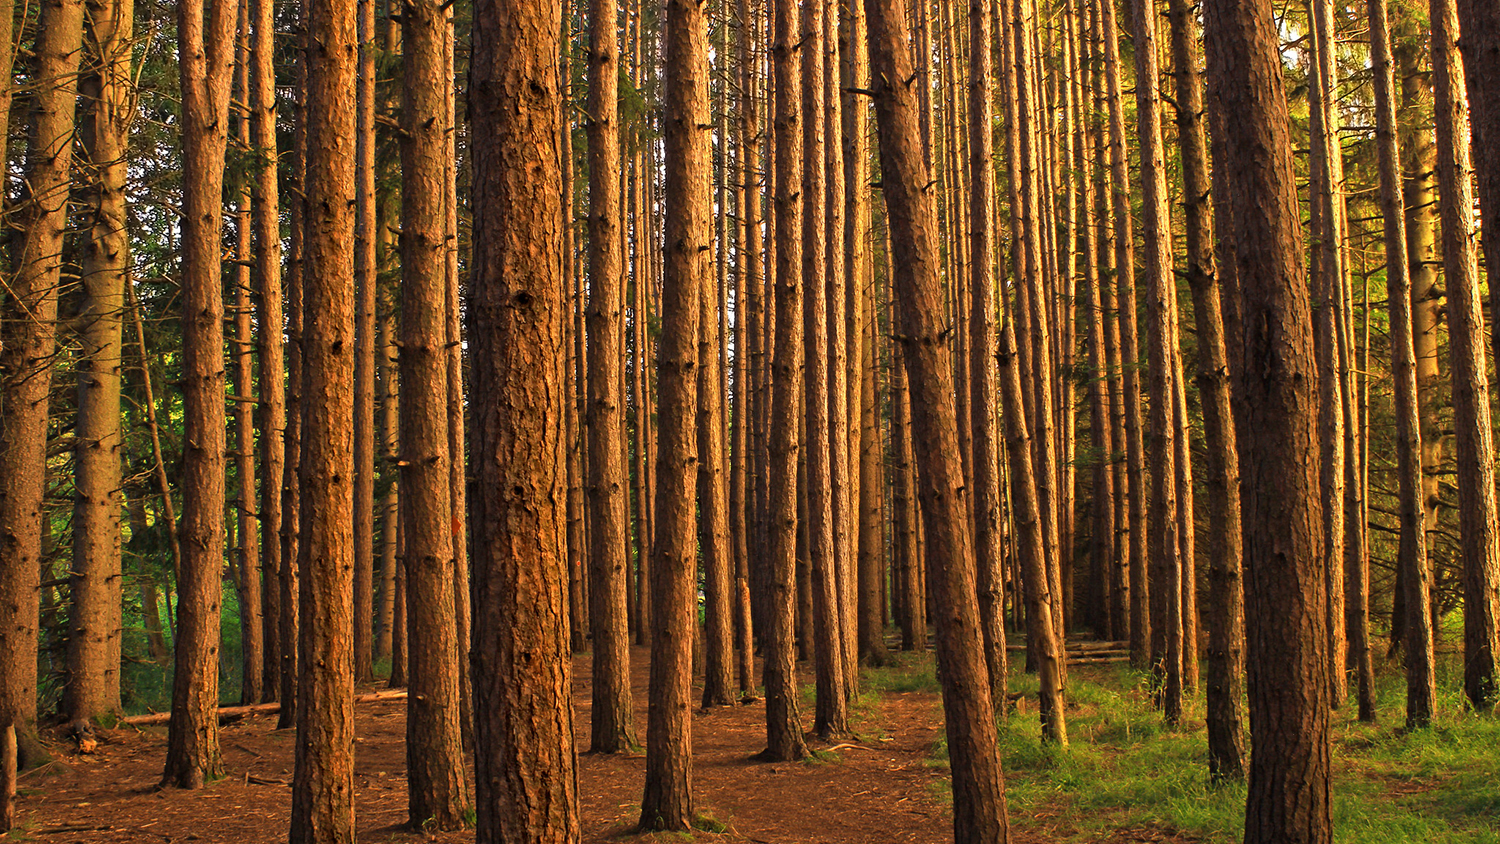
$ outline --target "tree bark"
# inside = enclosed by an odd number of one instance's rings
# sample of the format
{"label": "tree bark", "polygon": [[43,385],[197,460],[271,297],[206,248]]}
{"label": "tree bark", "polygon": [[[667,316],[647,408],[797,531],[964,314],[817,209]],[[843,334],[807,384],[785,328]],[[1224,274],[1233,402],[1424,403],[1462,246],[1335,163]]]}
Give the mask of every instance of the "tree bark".
{"label": "tree bark", "polygon": [[475,5],[470,83],[475,251],[467,312],[473,380],[470,410],[474,480],[470,519],[473,529],[473,668],[478,842],[573,842],[579,838],[568,650],[563,534],[565,470],[556,420],[561,417],[565,280],[561,273],[562,232],[559,133],[561,117],[556,65],[561,6],[485,0]]}
{"label": "tree bark", "polygon": [[251,146],[262,159],[251,186],[252,222],[255,240],[253,277],[258,295],[259,340],[260,476],[261,561],[264,589],[263,610],[265,651],[262,700],[266,702],[278,699],[282,652],[279,632],[283,608],[279,583],[283,566],[290,565],[282,556],[281,538],[285,448],[283,438],[286,426],[284,325],[277,145],[276,96],[274,68],[274,1],[250,0],[251,39],[250,44],[250,120]]}
{"label": "tree bark", "polygon": [[353,438],[354,442],[353,487],[354,557],[354,662],[355,682],[361,684],[373,682],[375,459],[375,364],[376,358],[378,265],[376,254],[377,224],[376,206],[375,119],[376,52],[374,0],[358,0],[358,53],[356,92],[356,209],[354,255],[356,308],[355,321]]}
{"label": "tree bark", "polygon": [[[1497,616],[1500,593],[1500,551],[1497,540],[1493,434],[1479,282],[1469,144],[1463,132],[1468,123],[1465,70],[1458,54],[1459,22],[1453,0],[1431,0],[1433,72],[1444,272],[1447,287],[1450,352],[1464,593],[1464,691],[1471,705],[1479,712],[1492,711],[1496,702]],[[1418,726],[1409,713],[1408,726]],[[1434,695],[1429,684],[1423,696]],[[1414,661],[1408,652],[1408,667]]]}
{"label": "tree bark", "polygon": [[929,545],[928,574],[930,588],[941,597],[937,619],[937,641],[947,737],[953,775],[955,840],[977,844],[1008,840],[1003,779],[981,633],[967,507],[959,457],[956,409],[949,399],[953,389],[949,342],[942,325],[942,293],[939,281],[934,207],[919,139],[918,104],[908,81],[913,77],[912,60],[905,35],[904,11],[899,0],[870,0],[866,3],[875,102],[879,129],[882,183],[895,252],[892,257],[898,320],[913,391],[914,436],[919,448],[919,473]]}
{"label": "tree bark", "polygon": [[692,0],[668,0],[664,31],[665,235],[659,375],[659,448],[657,456],[656,525],[653,549],[653,615],[646,773],[640,823],[641,830],[688,831],[693,822],[691,717],[689,710],[696,608],[696,552],[694,480],[699,459],[693,428],[699,398],[695,389],[696,371],[705,364],[698,359],[699,305],[709,278],[712,243],[710,187],[711,179],[707,30],[703,7]]}
{"label": "tree bark", "polygon": [[413,828],[458,829],[468,802],[463,766],[454,529],[449,447],[448,310],[447,142],[446,119],[449,80],[444,46],[447,33],[446,11],[437,0],[406,0],[402,12],[403,59],[401,261],[401,449],[402,527],[409,644],[407,716],[408,824]]}
{"label": "tree bark", "polygon": [[1222,158],[1214,162],[1225,189],[1220,193],[1221,233],[1234,243],[1237,328],[1229,342],[1239,347],[1234,375],[1240,388],[1239,425],[1245,500],[1249,712],[1253,739],[1244,841],[1322,844],[1331,840],[1326,626],[1318,478],[1311,313],[1300,249],[1299,216],[1279,47],[1269,0],[1212,0],[1203,7],[1210,107],[1222,136]]}
{"label": "tree bark", "polygon": [[590,554],[590,624],[592,639],[591,752],[612,753],[624,751],[634,744],[627,621],[628,507],[625,466],[623,372],[620,366],[623,341],[622,300],[624,277],[619,171],[620,165],[618,113],[619,60],[615,0],[592,0],[589,10],[589,82],[586,125],[589,147],[589,210],[588,411]]}
{"label": "tree bark", "polygon": [[163,784],[196,789],[222,772],[214,710],[218,703],[218,654],[223,562],[226,428],[224,405],[223,308],[221,281],[222,193],[237,1],[217,3],[206,23],[204,3],[193,0],[178,5],[179,68],[183,98],[184,185],[183,190],[183,349],[184,449],[182,469],[183,514],[180,535],[182,547],[172,711]]}
{"label": "tree bark", "polygon": [[85,299],[77,319],[83,354],[77,365],[77,411],[75,419],[75,495],[68,667],[63,713],[70,723],[120,712],[121,599],[121,412],[122,320],[130,252],[126,230],[125,153],[131,110],[131,42],[133,27],[132,0],[97,0],[88,4],[90,71],[82,80],[80,94],[93,105],[83,121],[83,147],[93,182],[85,192],[88,234],[81,279]]}
{"label": "tree bark", "polygon": [[299,467],[300,505],[298,558],[300,599],[298,655],[297,734],[290,827],[292,844],[354,841],[353,591],[354,543],[352,518],[354,445],[350,422],[354,412],[354,238],[356,109],[346,93],[355,88],[358,62],[354,0],[322,0],[309,4],[306,55],[308,96],[303,297],[304,322],[302,338],[303,448]]}
{"label": "tree bark", "polygon": [[[1371,63],[1375,97],[1376,135],[1385,254],[1396,438],[1400,530],[1397,570],[1414,579],[1428,568],[1424,509],[1421,497],[1423,484],[1420,416],[1413,331],[1412,285],[1407,250],[1406,218],[1402,206],[1400,156],[1394,91],[1395,87],[1386,0],[1368,0]],[[1370,592],[1368,563],[1350,574],[1351,651],[1359,670],[1359,719],[1365,722],[1375,721],[1374,676],[1368,630]]]}
{"label": "tree bark", "polygon": [[773,237],[774,263],[773,283],[775,320],[769,407],[768,516],[769,541],[765,657],[763,662],[768,745],[760,758],[770,762],[801,760],[806,754],[799,709],[800,690],[795,667],[795,624],[798,515],[798,457],[802,442],[799,433],[803,355],[801,316],[803,304],[800,184],[803,140],[800,126],[799,87],[801,56],[797,42],[795,0],[775,0],[772,56],[774,113],[773,142],[775,172]]}

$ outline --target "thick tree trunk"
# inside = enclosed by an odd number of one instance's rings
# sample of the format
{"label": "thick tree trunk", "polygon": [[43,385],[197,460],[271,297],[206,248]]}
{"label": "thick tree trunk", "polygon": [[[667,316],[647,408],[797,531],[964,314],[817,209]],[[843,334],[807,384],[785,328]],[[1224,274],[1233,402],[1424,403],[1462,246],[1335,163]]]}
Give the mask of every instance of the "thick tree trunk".
{"label": "thick tree trunk", "polygon": [[1210,0],[1204,8],[1210,107],[1222,132],[1223,159],[1214,162],[1225,189],[1218,194],[1223,232],[1234,243],[1237,314],[1242,316],[1229,342],[1239,347],[1235,376],[1240,388],[1239,423],[1245,498],[1249,710],[1253,739],[1244,841],[1321,844],[1331,840],[1326,626],[1318,478],[1311,311],[1301,257],[1299,221],[1288,117],[1277,37],[1269,0]]}
{"label": "thick tree trunk", "polygon": [[1489,712],[1496,704],[1497,614],[1500,610],[1500,551],[1497,540],[1493,434],[1479,280],[1469,146],[1463,134],[1468,122],[1464,69],[1458,53],[1459,22],[1453,0],[1432,0],[1431,7],[1436,135],[1444,272],[1449,301],[1448,314],[1452,386],[1464,592],[1464,691],[1471,705],[1479,712]]}
{"label": "thick tree trunk", "polygon": [[75,463],[75,495],[68,666],[63,715],[70,723],[118,713],[120,706],[121,606],[121,382],[122,328],[129,250],[126,228],[125,158],[131,101],[132,0],[96,0],[88,5],[90,59],[97,64],[80,84],[83,101],[93,104],[83,123],[82,142],[93,182],[86,192],[88,239],[81,280],[85,299],[77,319],[83,354],[78,364]]}
{"label": "thick tree trunk", "polygon": [[914,436],[919,448],[919,473],[930,552],[928,575],[931,590],[940,595],[937,623],[938,656],[954,790],[954,839],[973,844],[1003,843],[1008,837],[1004,788],[980,625],[966,498],[959,457],[956,410],[949,398],[953,389],[949,342],[944,331],[933,196],[923,186],[929,183],[919,140],[918,103],[907,81],[912,78],[912,60],[906,40],[902,4],[894,0],[870,0],[866,3],[875,100],[879,129],[883,192],[896,253],[892,257],[900,328],[914,395]]}
{"label": "thick tree trunk", "polygon": [[569,842],[578,840],[578,810],[570,692],[563,535],[565,470],[556,422],[561,416],[565,279],[561,273],[562,230],[559,131],[561,117],[556,64],[561,7],[500,0],[476,3],[470,84],[473,142],[475,258],[467,308],[474,399],[470,404],[475,495],[471,497],[474,557],[472,658],[476,724],[477,840],[481,842]]}
{"label": "thick tree trunk", "polygon": [[184,177],[183,196],[183,384],[185,444],[181,473],[183,494],[182,547],[172,711],[163,784],[195,789],[218,777],[222,769],[213,709],[218,705],[218,654],[223,565],[226,425],[224,408],[223,307],[221,282],[222,194],[237,5],[234,1],[215,4],[205,30],[205,4],[191,0],[178,5],[179,66],[183,98]]}

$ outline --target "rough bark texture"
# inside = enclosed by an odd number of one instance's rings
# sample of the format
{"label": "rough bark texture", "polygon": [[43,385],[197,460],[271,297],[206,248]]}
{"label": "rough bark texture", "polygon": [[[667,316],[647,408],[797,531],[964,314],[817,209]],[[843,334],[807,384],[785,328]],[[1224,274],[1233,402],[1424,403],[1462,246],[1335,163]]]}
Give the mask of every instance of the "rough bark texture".
{"label": "rough bark texture", "polygon": [[630,689],[630,662],[627,616],[628,533],[622,354],[624,273],[619,170],[618,81],[619,74],[615,0],[592,0],[590,7],[589,91],[586,111],[590,162],[588,360],[589,533],[590,621],[592,648],[591,752],[623,752],[634,743]]}
{"label": "rough bark texture", "polygon": [[72,571],[69,628],[68,680],[62,711],[69,723],[117,713],[120,708],[121,578],[121,418],[120,405],[123,314],[129,250],[126,230],[125,155],[131,103],[130,48],[133,26],[133,0],[97,0],[88,4],[90,58],[94,66],[81,82],[81,95],[92,107],[82,123],[83,146],[93,182],[85,194],[88,234],[81,279],[85,300],[76,319],[84,357],[78,362]]}
{"label": "rough bark texture", "polygon": [[191,0],[178,5],[179,64],[184,110],[183,334],[184,451],[182,469],[183,511],[180,532],[182,547],[172,713],[163,783],[184,788],[198,788],[221,774],[216,720],[211,712],[218,703],[218,653],[223,564],[226,424],[224,407],[223,308],[221,281],[222,191],[237,2],[215,3],[205,31],[204,4]]}
{"label": "rough bark texture", "polygon": [[1464,689],[1470,703],[1481,713],[1493,709],[1496,701],[1497,616],[1500,593],[1500,549],[1497,545],[1497,518],[1489,385],[1485,355],[1484,321],[1479,293],[1479,273],[1469,146],[1463,133],[1468,123],[1464,70],[1458,51],[1459,24],[1453,0],[1431,0],[1433,70],[1443,259],[1447,290],[1453,412],[1464,591]]}
{"label": "rough bark texture", "polygon": [[1177,349],[1177,327],[1171,241],[1158,79],[1157,15],[1154,0],[1132,0],[1132,15],[1136,78],[1136,96],[1143,193],[1142,249],[1147,303],[1149,426],[1149,458],[1152,490],[1148,536],[1150,587],[1152,665],[1157,684],[1157,702],[1169,724],[1181,718],[1182,666],[1181,566],[1177,518],[1176,453],[1177,426],[1174,421],[1174,377]]}
{"label": "rough bark texture", "polygon": [[[1422,500],[1422,452],[1415,356],[1412,328],[1412,288],[1407,255],[1406,217],[1403,213],[1393,65],[1386,0],[1369,0],[1368,9],[1372,74],[1374,83],[1377,151],[1386,266],[1386,283],[1391,344],[1391,371],[1394,390],[1400,531],[1397,570],[1412,574],[1427,571],[1425,513]],[[1368,638],[1369,604],[1369,570],[1367,565],[1350,574],[1351,653],[1359,664],[1359,717],[1363,722],[1375,721],[1372,655]]]}
{"label": "rough bark texture", "polygon": [[1004,619],[1004,594],[1001,523],[1004,519],[997,428],[994,322],[995,308],[995,281],[991,256],[995,250],[994,216],[993,123],[991,86],[992,52],[988,47],[993,36],[988,0],[969,0],[970,50],[968,76],[970,200],[968,224],[971,254],[968,351],[969,399],[971,438],[975,559],[981,628],[992,701],[1003,718],[1007,688],[1008,665]]}
{"label": "rough bark texture", "polygon": [[[1500,219],[1500,5],[1479,0],[1457,0],[1457,12],[1461,27],[1459,46],[1462,53],[1469,101],[1474,165],[1482,215],[1491,220]],[[1483,225],[1482,242],[1486,265],[1493,274],[1500,265],[1500,225]],[[1500,305],[1500,286],[1491,290],[1491,311]],[[1494,354],[1500,355],[1500,345],[1494,345]]]}
{"label": "rough bark texture", "polygon": [[766,761],[792,761],[806,756],[799,710],[800,691],[795,671],[794,612],[797,597],[795,577],[798,524],[798,457],[801,440],[796,419],[800,416],[803,355],[801,339],[802,281],[800,182],[802,141],[799,105],[800,54],[796,42],[796,5],[794,0],[776,0],[772,62],[773,68],[775,189],[774,194],[774,330],[769,410],[768,513],[769,540],[765,658],[763,663],[768,743],[762,758]]}
{"label": "rough bark texture", "polygon": [[302,337],[303,449],[298,475],[300,488],[298,692],[296,717],[297,735],[290,828],[292,844],[329,844],[354,841],[353,586],[353,437],[350,423],[354,409],[354,301],[355,107],[347,93],[355,87],[357,56],[354,0],[322,0],[309,5],[306,53],[308,109],[305,191],[306,219],[303,295],[304,324]]}
{"label": "rough bark texture", "polygon": [[403,560],[405,566],[409,652],[407,714],[408,824],[414,828],[456,829],[463,825],[468,802],[461,737],[458,622],[455,587],[454,525],[450,471],[448,351],[448,234],[446,200],[447,158],[446,116],[449,82],[444,44],[448,33],[445,11],[437,0],[406,0],[402,10],[403,56],[401,263],[401,464]]}
{"label": "rough bark texture", "polygon": [[375,0],[358,0],[358,54],[356,93],[356,210],[354,252],[356,308],[355,325],[353,434],[354,438],[354,668],[356,683],[373,682],[375,458],[375,415],[378,269],[377,252],[375,97],[376,73]]}
{"label": "rough bark texture", "polygon": [[579,837],[568,649],[563,535],[565,471],[557,423],[564,399],[562,332],[566,280],[561,273],[562,221],[556,52],[561,21],[561,7],[504,0],[483,0],[475,5],[473,55],[470,74],[475,252],[467,312],[474,393],[470,408],[474,484],[471,499],[474,635],[472,656],[476,725],[477,841],[482,842],[571,842]]}
{"label": "rough bark texture", "polygon": [[881,157],[882,181],[895,253],[892,257],[898,321],[913,391],[914,425],[929,551],[928,581],[938,599],[937,638],[947,737],[953,775],[955,840],[975,844],[1006,841],[1008,835],[1004,789],[975,591],[976,585],[963,477],[960,472],[956,410],[949,400],[953,388],[949,341],[942,324],[935,209],[922,156],[910,50],[905,37],[904,12],[899,0],[870,0],[866,4]]}
{"label": "rough bark texture", "polygon": [[252,276],[257,292],[258,319],[263,327],[258,339],[260,431],[260,476],[261,564],[263,576],[263,610],[265,653],[263,664],[263,701],[278,700],[282,653],[279,632],[282,606],[279,582],[283,565],[281,539],[282,517],[281,498],[284,479],[285,379],[284,325],[278,172],[274,62],[274,3],[270,0],[251,0],[250,81],[250,121],[251,143],[262,159],[251,186],[252,222],[255,244]]}
{"label": "rough bark texture", "polygon": [[1233,426],[1225,332],[1215,254],[1202,82],[1194,16],[1187,0],[1174,0],[1170,3],[1178,136],[1181,150],[1185,205],[1186,276],[1192,296],[1198,347],[1196,383],[1201,403],[1206,449],[1203,463],[1208,591],[1206,599],[1206,700],[1210,775],[1218,779],[1237,779],[1243,776],[1245,750],[1242,704],[1244,662],[1242,561],[1243,547],[1238,449]]}
{"label": "rough bark texture", "polygon": [[1311,312],[1301,257],[1299,223],[1286,98],[1270,0],[1210,0],[1204,8],[1210,110],[1216,113],[1224,155],[1216,162],[1216,175],[1223,180],[1221,230],[1234,243],[1237,327],[1229,342],[1238,346],[1237,365],[1245,521],[1249,713],[1253,740],[1244,840],[1248,843],[1323,844],[1331,840],[1326,626],[1318,478]]}
{"label": "rough bark texture", "polygon": [[668,0],[664,33],[665,236],[658,380],[659,409],[655,535],[653,549],[653,615],[646,773],[640,823],[641,830],[689,831],[693,818],[690,696],[696,608],[695,482],[699,458],[693,425],[699,400],[695,389],[698,361],[699,301],[711,277],[711,176],[707,30],[703,7],[692,0]]}

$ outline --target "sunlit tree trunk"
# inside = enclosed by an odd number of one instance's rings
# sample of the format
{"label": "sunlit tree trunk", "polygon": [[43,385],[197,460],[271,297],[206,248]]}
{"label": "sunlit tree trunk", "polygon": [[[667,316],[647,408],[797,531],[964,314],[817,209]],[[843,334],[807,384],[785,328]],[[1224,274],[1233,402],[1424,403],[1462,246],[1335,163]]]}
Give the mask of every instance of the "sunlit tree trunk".
{"label": "sunlit tree trunk", "polygon": [[[1479,712],[1489,712],[1496,704],[1497,613],[1500,609],[1500,551],[1497,542],[1493,441],[1478,266],[1469,145],[1463,134],[1468,122],[1464,69],[1458,53],[1459,22],[1453,0],[1432,0],[1430,9],[1438,173],[1444,271],[1449,303],[1447,311],[1450,351],[1464,592],[1464,691],[1471,705]],[[1431,682],[1422,691],[1429,699],[1434,693]],[[1419,726],[1409,710],[1408,726]],[[1409,670],[1414,659],[1407,653]]]}
{"label": "sunlit tree trunk", "polygon": [[1246,538],[1246,592],[1249,710],[1253,741],[1244,840],[1248,843],[1325,844],[1331,840],[1326,625],[1317,459],[1311,310],[1302,260],[1296,187],[1279,45],[1270,0],[1207,0],[1204,13],[1210,108],[1220,135],[1215,173],[1225,188],[1219,192],[1221,233],[1234,243],[1237,329],[1231,333],[1239,404]]}
{"label": "sunlit tree trunk", "polygon": [[183,97],[184,184],[183,189],[183,394],[185,447],[181,472],[183,497],[181,567],[172,708],[164,784],[194,789],[219,776],[221,768],[217,731],[219,622],[224,542],[223,514],[226,425],[224,406],[223,313],[221,270],[223,215],[221,204],[237,6],[233,1],[216,4],[206,22],[204,4],[191,0],[178,6],[179,67]]}

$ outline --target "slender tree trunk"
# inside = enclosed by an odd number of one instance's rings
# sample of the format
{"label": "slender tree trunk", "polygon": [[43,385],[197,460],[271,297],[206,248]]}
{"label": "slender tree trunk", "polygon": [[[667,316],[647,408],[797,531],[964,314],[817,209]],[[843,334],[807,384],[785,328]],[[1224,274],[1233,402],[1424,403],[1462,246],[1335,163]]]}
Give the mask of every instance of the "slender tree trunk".
{"label": "slender tree trunk", "polygon": [[1239,384],[1245,500],[1249,711],[1253,740],[1244,841],[1318,844],[1331,841],[1326,622],[1316,448],[1317,432],[1313,394],[1312,319],[1300,249],[1299,217],[1283,76],[1271,5],[1267,0],[1210,0],[1204,7],[1210,109],[1216,112],[1224,156],[1214,163],[1226,189],[1218,195],[1224,232],[1234,243],[1238,328],[1230,342],[1240,347],[1235,376]]}
{"label": "slender tree trunk", "polygon": [[991,90],[993,33],[987,0],[969,0],[969,107],[970,201],[968,223],[971,255],[968,354],[970,427],[971,432],[975,558],[980,619],[991,698],[998,716],[1004,717],[1008,666],[1004,617],[1004,590],[1001,545],[1003,519],[996,418],[995,344],[994,340],[995,282],[991,257],[994,252],[994,218],[993,123]]}
{"label": "slender tree trunk", "polygon": [[307,63],[305,50],[298,49],[290,195],[286,304],[288,309],[286,398],[287,424],[284,438],[285,454],[282,496],[282,566],[279,586],[283,612],[278,633],[282,653],[277,730],[295,727],[298,695],[301,600],[299,541],[301,520],[300,483],[303,420],[302,403],[302,345],[304,318],[303,291],[307,205],[305,197],[307,149]]}
{"label": "slender tree trunk", "polygon": [[97,0],[88,4],[90,71],[83,79],[80,94],[93,105],[83,122],[82,141],[93,184],[86,191],[88,242],[82,265],[82,285],[85,299],[77,319],[83,354],[78,364],[75,463],[75,495],[68,667],[63,716],[72,723],[120,711],[121,601],[121,388],[122,328],[129,250],[126,230],[125,151],[131,113],[131,53],[134,8],[131,0]]}
{"label": "slender tree trunk", "polygon": [[182,547],[172,711],[163,784],[195,789],[220,775],[222,768],[217,737],[219,610],[222,592],[225,431],[222,290],[221,286],[222,190],[237,7],[235,0],[216,4],[206,22],[204,4],[191,0],[178,5],[179,66],[183,98],[184,177],[183,196],[183,382],[185,447],[181,472],[183,497]]}
{"label": "slender tree trunk", "polygon": [[1157,702],[1169,723],[1177,723],[1181,718],[1182,662],[1181,572],[1177,514],[1174,379],[1177,349],[1175,293],[1158,80],[1157,14],[1154,0],[1132,0],[1137,112],[1143,191],[1143,269],[1147,286],[1150,455],[1152,492],[1148,536],[1151,583],[1150,621],[1152,662],[1157,684]]}
{"label": "slender tree trunk", "polygon": [[291,844],[354,841],[353,596],[354,539],[352,518],[353,484],[347,468],[353,464],[354,446],[350,423],[354,410],[354,237],[356,109],[346,93],[355,87],[358,61],[354,0],[322,0],[309,5],[307,39],[307,149],[305,187],[306,219],[303,309],[309,316],[302,335],[303,451],[299,467],[300,503],[298,566],[301,570],[297,734],[291,819]]}
{"label": "slender tree trunk", "polygon": [[[1479,282],[1469,144],[1465,143],[1464,130],[1468,122],[1464,69],[1458,53],[1459,22],[1453,0],[1431,0],[1436,136],[1444,269],[1449,305],[1447,312],[1450,342],[1452,389],[1464,586],[1464,691],[1471,705],[1479,712],[1490,712],[1496,704],[1497,613],[1500,609],[1500,550],[1497,546],[1493,435]],[[1422,694],[1431,698],[1431,680]],[[1418,727],[1409,712],[1408,725]],[[1408,652],[1408,669],[1414,661]]]}
{"label": "slender tree trunk", "polygon": [[[1406,217],[1402,208],[1400,157],[1396,115],[1393,65],[1386,0],[1368,0],[1371,61],[1375,100],[1376,134],[1386,266],[1386,279],[1391,345],[1391,369],[1394,392],[1400,528],[1397,569],[1408,578],[1420,579],[1428,567],[1424,508],[1422,500],[1422,447],[1413,330],[1412,286],[1407,251]],[[1375,720],[1373,667],[1368,632],[1370,589],[1368,564],[1353,576],[1349,610],[1355,624],[1351,625],[1351,650],[1359,672],[1359,719],[1368,723]]]}
{"label": "slender tree trunk", "polygon": [[799,710],[800,689],[796,676],[794,642],[794,611],[797,599],[798,459],[802,442],[799,432],[803,354],[801,323],[803,302],[800,186],[803,140],[800,126],[799,93],[801,56],[797,42],[795,0],[775,0],[772,54],[774,113],[773,142],[775,169],[773,248],[775,253],[773,282],[775,317],[769,412],[768,510],[769,552],[767,606],[763,669],[766,699],[767,747],[761,758],[770,762],[799,760],[806,755]]}
{"label": "slender tree trunk", "polygon": [[660,412],[652,594],[654,609],[651,643],[650,699],[645,785],[640,822],[641,830],[687,831],[693,821],[691,725],[688,700],[691,690],[694,619],[696,612],[696,548],[693,467],[700,458],[692,430],[699,398],[694,388],[695,368],[705,364],[697,358],[700,324],[699,301],[710,277],[711,232],[708,53],[704,8],[690,0],[669,0],[664,30],[665,214],[665,239],[659,382]]}
{"label": "slender tree trunk", "polygon": [[283,645],[279,633],[283,608],[280,584],[282,568],[290,564],[283,558],[281,541],[285,446],[282,438],[286,427],[284,323],[277,146],[276,95],[274,71],[274,3],[270,0],[251,0],[250,81],[250,141],[262,161],[251,184],[252,222],[255,240],[253,277],[258,296],[259,339],[260,475],[261,560],[264,589],[263,610],[265,647],[262,698],[266,703],[278,699]]}
{"label": "slender tree trunk", "polygon": [[447,261],[446,160],[447,65],[445,56],[446,12],[436,0],[406,0],[402,10],[403,58],[401,262],[401,461],[402,514],[409,651],[407,714],[408,823],[413,828],[455,829],[461,826],[468,799],[463,775],[453,529],[449,440]]}
{"label": "slender tree trunk", "polygon": [[589,151],[589,285],[588,334],[589,396],[587,420],[590,476],[588,483],[590,530],[590,626],[592,638],[591,752],[622,752],[634,744],[630,687],[630,658],[626,611],[627,595],[625,573],[628,563],[628,491],[625,485],[623,373],[620,367],[623,336],[622,297],[624,286],[623,245],[619,195],[618,56],[615,0],[592,0],[589,10],[589,86],[586,110]]}
{"label": "slender tree trunk", "polygon": [[1234,432],[1225,334],[1215,256],[1203,92],[1195,20],[1187,0],[1170,0],[1171,33],[1176,95],[1177,125],[1184,186],[1187,279],[1192,296],[1198,347],[1196,380],[1204,423],[1206,552],[1208,559],[1206,696],[1210,776],[1216,779],[1242,778],[1245,750],[1241,702],[1244,668],[1242,558],[1243,552],[1238,451]]}
{"label": "slender tree trunk", "polygon": [[[253,704],[261,697],[260,684],[264,651],[260,637],[261,625],[259,545],[255,512],[255,470],[254,405],[251,266],[252,261],[251,198],[246,184],[236,198],[233,288],[235,292],[233,319],[235,335],[229,346],[233,367],[233,424],[235,431],[234,458],[237,488],[233,508],[235,516],[235,538],[230,556],[235,570],[241,640],[241,704]],[[243,104],[249,101],[248,8],[241,2],[234,89],[241,99],[234,108],[235,142],[249,147],[249,123]]]}
{"label": "slender tree trunk", "polygon": [[356,684],[373,682],[375,458],[375,361],[376,355],[378,266],[376,256],[375,71],[375,0],[358,0],[358,54],[356,93],[356,213],[354,251],[356,306],[354,366],[354,505],[354,668]]}
{"label": "slender tree trunk", "polygon": [[579,837],[567,632],[562,445],[555,422],[562,414],[562,347],[566,278],[561,274],[562,216],[559,137],[561,116],[556,67],[560,6],[485,0],[475,5],[470,91],[474,182],[474,262],[467,309],[474,399],[470,404],[474,477],[471,519],[474,531],[474,641],[472,655],[476,724],[477,842],[572,842]]}
{"label": "slender tree trunk", "polygon": [[1135,295],[1135,263],[1123,105],[1115,12],[1110,2],[1099,2],[1109,124],[1109,150],[1113,204],[1115,287],[1123,400],[1128,494],[1129,634],[1132,664],[1139,668],[1147,667],[1151,640],[1150,593],[1147,572],[1147,507],[1144,444],[1142,439]]}
{"label": "slender tree trunk", "polygon": [[828,348],[827,244],[826,239],[826,174],[823,157],[825,92],[824,87],[823,4],[818,0],[802,3],[801,38],[802,52],[801,73],[803,146],[800,196],[802,203],[803,340],[805,352],[803,411],[805,416],[806,503],[809,517],[806,525],[813,606],[812,616],[816,674],[815,731],[825,739],[844,734],[848,730],[839,606],[834,521],[832,431],[827,390],[832,377]]}
{"label": "slender tree trunk", "polygon": [[919,142],[918,103],[906,80],[912,79],[912,61],[905,36],[903,9],[897,0],[870,0],[866,5],[876,109],[880,133],[882,177],[892,241],[898,252],[892,256],[900,326],[913,390],[914,432],[920,451],[920,479],[931,554],[928,569],[930,588],[941,596],[937,638],[947,737],[953,774],[955,840],[965,842],[1005,842],[1008,836],[1004,788],[981,632],[967,508],[958,447],[956,408],[949,400],[953,388],[948,343],[944,333],[935,234],[936,216]]}

